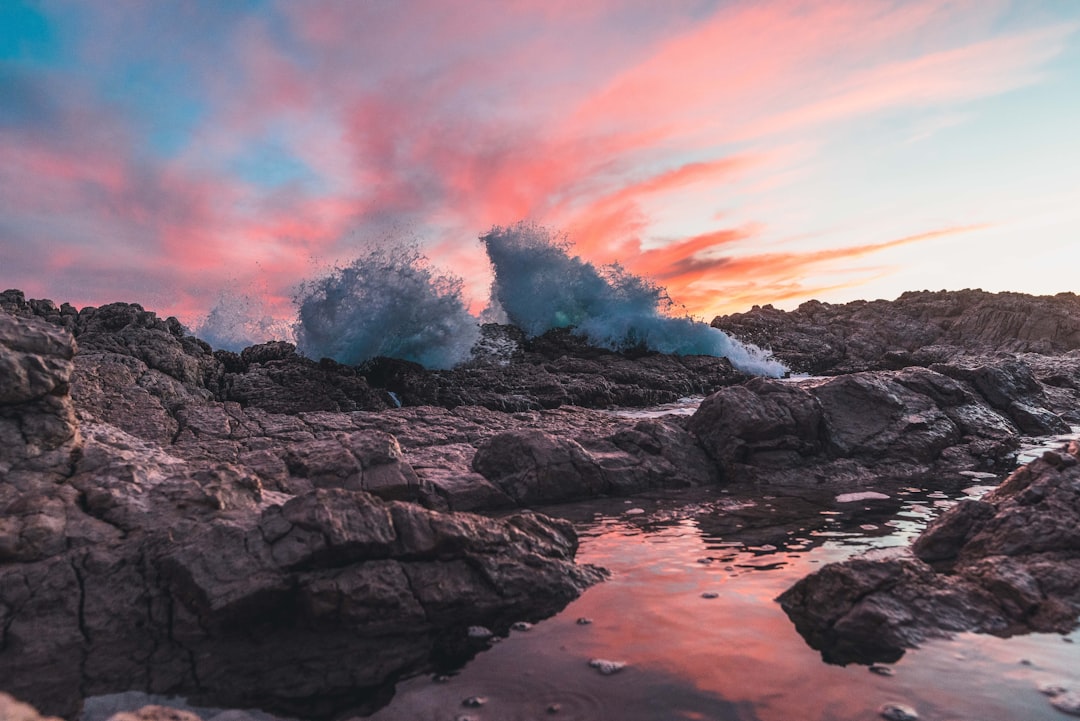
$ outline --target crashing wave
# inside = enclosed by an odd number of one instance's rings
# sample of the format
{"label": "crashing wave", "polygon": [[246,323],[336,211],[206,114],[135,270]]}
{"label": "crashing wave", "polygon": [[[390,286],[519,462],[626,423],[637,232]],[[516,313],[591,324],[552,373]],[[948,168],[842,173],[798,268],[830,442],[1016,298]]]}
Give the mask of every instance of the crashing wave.
{"label": "crashing wave", "polygon": [[461,278],[436,272],[414,245],[393,245],[372,248],[349,264],[335,269],[323,277],[303,283],[297,296],[298,316],[295,328],[298,350],[311,358],[329,357],[343,364],[355,365],[379,355],[413,361],[433,370],[450,368],[468,359],[472,347],[480,335],[477,319],[469,314],[462,299]]}
{"label": "crashing wave", "polygon": [[616,265],[599,268],[577,256],[570,256],[570,242],[540,226],[519,223],[508,227],[495,227],[481,237],[494,270],[492,300],[506,315],[510,322],[520,327],[530,336],[539,335],[551,329],[572,327],[594,345],[615,350],[642,348],[670,354],[722,356],[728,358],[736,368],[748,373],[777,377],[784,375],[787,369],[767,352],[755,346],[741,343],[719,330],[691,318],[666,315],[673,305],[663,288]]}
{"label": "crashing wave", "polygon": [[271,340],[293,341],[293,329],[290,323],[274,318],[261,300],[249,294],[225,290],[220,293],[217,301],[208,314],[196,327],[195,334],[216,349],[239,352],[248,347]]}

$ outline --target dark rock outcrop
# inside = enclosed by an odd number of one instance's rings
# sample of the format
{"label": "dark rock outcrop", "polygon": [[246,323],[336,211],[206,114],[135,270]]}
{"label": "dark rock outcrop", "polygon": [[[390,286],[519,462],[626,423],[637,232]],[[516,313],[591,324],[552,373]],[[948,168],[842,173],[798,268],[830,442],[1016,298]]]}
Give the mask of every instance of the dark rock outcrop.
{"label": "dark rock outcrop", "polygon": [[423,497],[422,484],[395,437],[347,414],[278,415],[213,400],[194,373],[202,367],[175,356],[177,337],[129,307],[95,316],[85,328],[92,350],[77,355],[69,333],[31,314],[0,313],[0,434],[0,673],[4,688],[50,713],[73,715],[84,696],[136,689],[235,706],[257,706],[309,717],[363,709],[396,679],[474,654],[465,629],[477,623],[502,631],[520,619],[534,620],[552,613],[602,577],[598,569],[573,565],[576,538],[570,524],[527,513],[499,519],[442,512],[394,499]]}
{"label": "dark rock outcrop", "polygon": [[724,389],[706,399],[687,425],[727,478],[798,484],[821,483],[850,486],[883,477],[895,479],[926,474],[934,470],[994,469],[1011,459],[1019,432],[1009,419],[989,406],[972,386],[931,370],[916,367],[898,371],[863,372],[831,378],[789,382],[759,378],[735,387]]}
{"label": "dark rock outcrop", "polygon": [[925,639],[965,630],[1005,636],[1029,631],[1064,632],[1076,627],[1080,611],[1080,448],[1074,441],[1066,451],[1045,453],[1041,459],[1021,467],[982,500],[962,502],[942,515],[908,548],[872,553],[825,567],[797,583],[778,599],[801,633],[827,660],[839,663],[895,660],[907,649]]}
{"label": "dark rock outcrop", "polygon": [[843,305],[809,301],[789,312],[767,306],[755,306],[751,311],[716,318],[711,324],[738,339],[771,349],[775,356],[794,370],[814,374],[828,374],[893,368],[947,361],[959,355],[992,354],[999,352],[1057,354],[1080,349],[1080,297],[1070,293],[1047,296],[965,290],[961,291],[908,292],[893,301],[854,301]]}
{"label": "dark rock outcrop", "polygon": [[392,391],[404,406],[481,406],[505,412],[551,409],[566,405],[594,408],[639,407],[669,403],[686,396],[703,395],[747,379],[727,359],[708,356],[676,356],[650,352],[616,352],[591,346],[567,329],[557,329],[527,342],[518,330],[508,326],[485,326],[485,337],[496,337],[499,354],[482,352],[476,360],[449,371],[428,371],[413,362],[384,358],[373,359],[358,368],[373,386]]}

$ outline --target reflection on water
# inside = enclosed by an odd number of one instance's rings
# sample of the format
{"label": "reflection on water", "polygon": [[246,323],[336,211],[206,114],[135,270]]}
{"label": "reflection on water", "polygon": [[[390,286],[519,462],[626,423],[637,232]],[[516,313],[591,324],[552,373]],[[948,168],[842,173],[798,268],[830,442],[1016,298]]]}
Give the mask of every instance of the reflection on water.
{"label": "reflection on water", "polygon": [[[553,510],[577,523],[582,539],[579,561],[604,565],[614,573],[609,581],[591,589],[562,613],[525,631],[516,631],[443,682],[421,677],[399,684],[396,700],[372,717],[379,721],[477,719],[677,719],[842,721],[877,718],[880,705],[898,701],[915,708],[923,720],[1063,719],[1036,687],[1051,679],[1077,689],[1080,683],[1080,636],[1033,635],[1008,639],[971,635],[927,644],[891,666],[892,675],[872,674],[865,666],[830,666],[805,644],[773,598],[818,566],[875,547],[907,544],[934,517],[962,497],[978,497],[992,487],[983,485],[961,489],[903,488],[888,490],[887,497],[844,502],[820,494],[705,491],[623,500],[592,501]],[[588,665],[594,657],[625,662],[626,669],[606,677]],[[479,708],[464,708],[462,700],[478,695],[486,700]]]}

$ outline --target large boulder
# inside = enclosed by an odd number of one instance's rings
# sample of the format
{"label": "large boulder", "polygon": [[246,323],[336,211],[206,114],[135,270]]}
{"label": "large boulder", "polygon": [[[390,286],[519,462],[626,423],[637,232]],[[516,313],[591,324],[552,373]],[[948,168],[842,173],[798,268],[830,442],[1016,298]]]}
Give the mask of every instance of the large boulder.
{"label": "large boulder", "polygon": [[849,469],[856,469],[865,478],[926,472],[935,467],[956,470],[980,466],[990,468],[1014,451],[1017,428],[964,383],[928,369],[915,367],[897,371],[862,372],[822,379],[779,381],[760,378],[720,391],[705,399],[687,426],[729,479],[744,478],[776,482],[798,480],[791,470],[812,469],[818,477],[850,478]]}
{"label": "large boulder", "polygon": [[0,472],[9,484],[24,485],[18,480],[24,472],[66,473],[80,442],[69,392],[76,345],[70,333],[35,318],[16,317],[0,311]]}
{"label": "large boulder", "polygon": [[873,553],[826,567],[798,582],[778,599],[802,635],[830,661],[841,663],[897,659],[908,648],[927,638],[968,630],[1003,635],[1027,632],[1066,632],[1076,627],[1080,612],[1080,447],[1074,441],[1066,451],[1052,452],[1019,469],[981,501],[965,501],[943,513],[914,543],[912,548]]}

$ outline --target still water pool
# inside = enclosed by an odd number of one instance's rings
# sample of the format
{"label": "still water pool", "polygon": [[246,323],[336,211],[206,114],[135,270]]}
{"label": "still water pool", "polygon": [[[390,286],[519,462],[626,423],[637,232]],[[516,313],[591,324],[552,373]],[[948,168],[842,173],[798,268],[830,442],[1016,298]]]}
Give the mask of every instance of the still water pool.
{"label": "still water pool", "polygon": [[[574,520],[582,537],[578,561],[607,567],[613,574],[554,617],[495,643],[460,670],[444,678],[420,677],[400,683],[394,701],[370,718],[376,721],[448,721],[465,718],[511,721],[533,719],[843,721],[880,718],[879,708],[890,702],[908,705],[925,721],[1063,720],[1070,717],[1053,708],[1037,686],[1051,681],[1080,691],[1080,635],[1031,635],[1005,639],[971,634],[929,643],[874,673],[862,665],[830,666],[802,640],[774,598],[800,578],[825,564],[876,547],[906,544],[933,518],[959,498],[980,496],[989,486],[962,488],[894,488],[885,493],[891,498],[840,503],[833,498],[716,490],[624,500],[604,500],[544,510]],[[588,664],[595,658],[627,664],[620,672],[605,676]],[[482,706],[465,706],[465,699],[483,700]]]}

